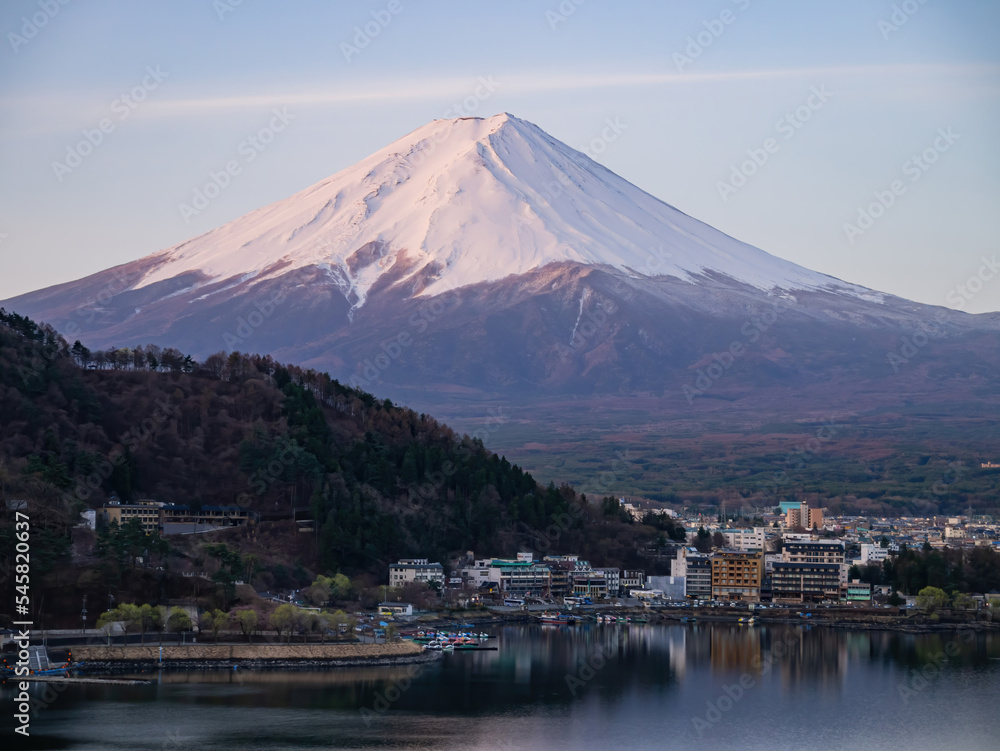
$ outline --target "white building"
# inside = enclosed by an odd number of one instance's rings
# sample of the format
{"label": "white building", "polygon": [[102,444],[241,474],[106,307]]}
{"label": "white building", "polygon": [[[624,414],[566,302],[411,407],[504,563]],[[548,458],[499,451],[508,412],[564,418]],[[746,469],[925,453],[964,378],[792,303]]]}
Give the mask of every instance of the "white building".
{"label": "white building", "polygon": [[882,548],[880,544],[866,543],[860,544],[860,556],[859,565],[866,565],[869,563],[880,563],[888,557],[889,553],[889,548]]}
{"label": "white building", "polygon": [[726,529],[720,530],[721,534],[726,538],[726,547],[742,551],[760,551],[764,550],[765,538],[765,528],[761,527],[757,527],[752,529],[747,528],[735,529]]}
{"label": "white building", "polygon": [[411,616],[413,613],[413,607],[411,603],[395,602],[384,602],[379,604],[378,609],[379,615],[384,617],[398,615]]}
{"label": "white building", "polygon": [[410,582],[415,582],[429,584],[436,581],[439,586],[443,587],[445,578],[443,565],[439,563],[429,563],[427,559],[402,559],[396,564],[389,565],[389,586],[400,587]]}
{"label": "white building", "polygon": [[598,568],[593,571],[599,574],[603,574],[607,582],[607,595],[610,597],[615,597],[619,595],[621,584],[621,573],[619,568]]}
{"label": "white building", "polygon": [[698,553],[695,548],[680,548],[675,559],[671,560],[671,578],[677,579],[684,582],[683,594],[689,598],[706,599],[711,599],[711,563],[709,555]]}
{"label": "white building", "polygon": [[764,556],[765,574],[773,573],[774,563],[784,561],[783,554],[779,553],[766,553]]}
{"label": "white building", "polygon": [[684,600],[686,592],[686,577],[668,576],[651,576],[647,578],[647,588],[662,592],[662,599],[669,601],[680,601]]}

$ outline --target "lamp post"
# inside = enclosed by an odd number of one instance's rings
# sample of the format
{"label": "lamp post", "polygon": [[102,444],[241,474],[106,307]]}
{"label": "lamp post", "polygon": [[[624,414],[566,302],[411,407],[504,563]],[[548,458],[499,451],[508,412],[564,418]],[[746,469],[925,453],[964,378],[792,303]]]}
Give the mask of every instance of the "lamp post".
{"label": "lamp post", "polygon": [[83,600],[83,605],[81,614],[83,626],[83,631],[86,632],[87,608],[87,595],[84,595]]}

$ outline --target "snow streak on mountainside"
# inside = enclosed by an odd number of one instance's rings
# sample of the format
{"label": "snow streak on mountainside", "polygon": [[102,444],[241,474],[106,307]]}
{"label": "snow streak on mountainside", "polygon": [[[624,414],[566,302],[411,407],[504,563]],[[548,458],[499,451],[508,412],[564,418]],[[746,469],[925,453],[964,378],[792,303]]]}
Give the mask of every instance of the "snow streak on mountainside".
{"label": "snow streak on mountainside", "polygon": [[384,275],[407,296],[428,296],[472,284],[519,275],[559,261],[609,266],[636,276],[673,276],[693,283],[699,276],[721,274],[760,289],[824,289],[872,299],[874,293],[784,261],[728,236],[658,200],[529,123],[503,113],[494,117],[433,121],[351,167],[291,197],[255,211],[182,244],[147,258],[149,270],[133,290],[193,272],[197,274],[196,288],[220,282],[260,281],[306,267],[321,269],[339,287],[354,310],[363,305],[372,286]]}

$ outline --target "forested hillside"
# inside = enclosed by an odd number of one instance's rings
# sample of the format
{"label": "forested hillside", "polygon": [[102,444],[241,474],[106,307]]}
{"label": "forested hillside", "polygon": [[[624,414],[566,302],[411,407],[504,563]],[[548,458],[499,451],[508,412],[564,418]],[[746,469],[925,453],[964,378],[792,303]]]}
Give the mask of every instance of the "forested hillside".
{"label": "forested hillside", "polygon": [[[626,522],[615,504],[589,504],[569,487],[540,487],[529,474],[485,449],[480,438],[460,435],[430,417],[346,386],[324,374],[276,363],[271,358],[237,353],[214,355],[201,364],[177,351],[152,347],[92,353],[77,342],[71,347],[50,327],[0,310],[0,487],[4,500],[27,500],[32,519],[33,569],[41,574],[69,561],[71,532],[83,509],[98,507],[114,495],[124,502],[145,498],[181,504],[239,504],[259,514],[258,533],[276,541],[257,566],[257,572],[299,570],[302,578],[336,571],[382,579],[387,563],[405,555],[443,559],[451,553],[510,554],[521,547],[541,552],[570,551],[589,556],[596,565],[636,565],[641,552],[679,531]],[[292,520],[306,523],[310,535],[298,534]],[[9,536],[11,518],[7,514],[0,535]],[[499,416],[484,415],[484,432]]]}

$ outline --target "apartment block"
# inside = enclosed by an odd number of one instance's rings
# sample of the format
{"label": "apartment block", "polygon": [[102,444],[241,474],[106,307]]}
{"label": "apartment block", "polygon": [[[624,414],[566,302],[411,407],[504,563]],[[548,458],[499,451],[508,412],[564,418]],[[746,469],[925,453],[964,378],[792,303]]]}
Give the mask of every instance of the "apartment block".
{"label": "apartment block", "polygon": [[721,534],[725,537],[727,547],[732,549],[746,551],[763,551],[765,543],[765,530],[762,526],[757,528],[727,529],[720,530]]}
{"label": "apartment block", "polygon": [[785,524],[787,528],[792,529],[800,527],[806,529],[819,529],[823,527],[824,520],[823,509],[819,508],[811,509],[805,502],[801,502],[798,506],[789,508],[786,513]]}
{"label": "apartment block", "polygon": [[763,554],[759,552],[728,550],[721,550],[711,555],[712,600],[759,602],[763,571]]}

